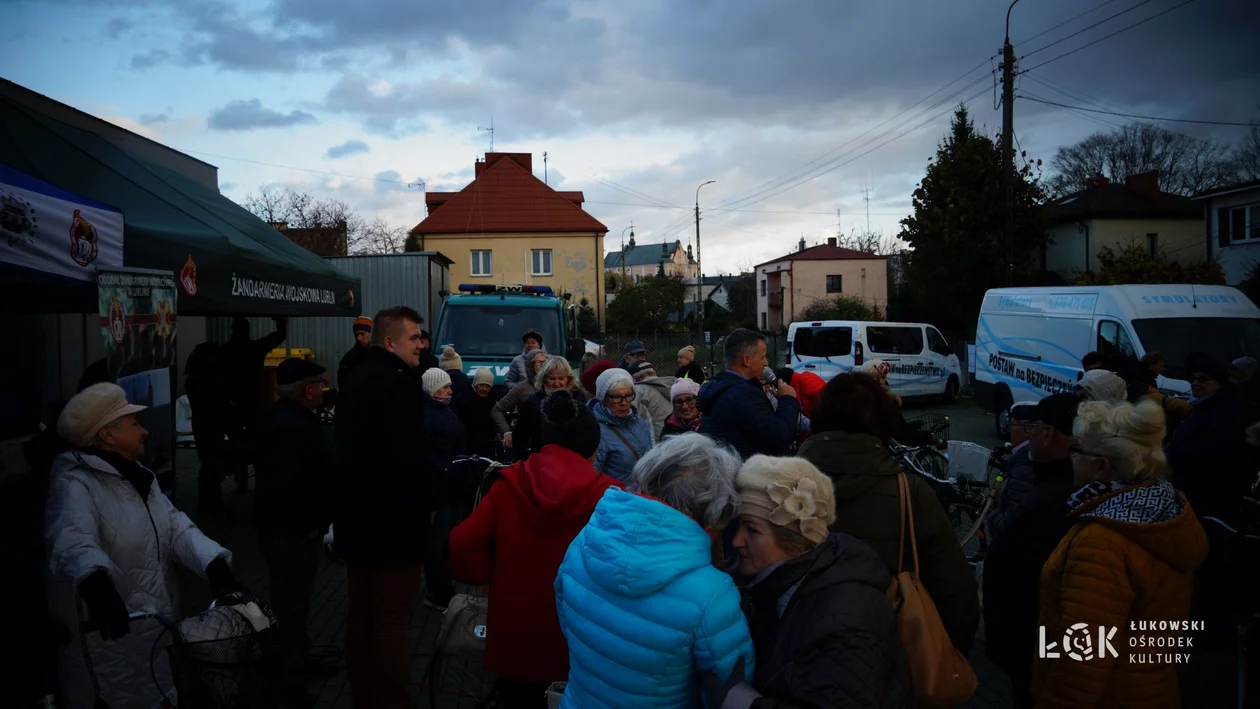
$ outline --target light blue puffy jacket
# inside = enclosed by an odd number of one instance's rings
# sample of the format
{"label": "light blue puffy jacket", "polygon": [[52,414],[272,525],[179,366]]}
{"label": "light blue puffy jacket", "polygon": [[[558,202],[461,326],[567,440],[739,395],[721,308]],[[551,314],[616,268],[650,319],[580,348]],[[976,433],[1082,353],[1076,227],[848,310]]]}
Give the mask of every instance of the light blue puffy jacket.
{"label": "light blue puffy jacket", "polygon": [[561,708],[600,709],[685,708],[701,706],[699,673],[707,670],[727,679],[742,656],[747,681],[754,676],[754,651],[738,593],[730,577],[711,565],[711,538],[696,522],[661,502],[610,488],[598,503],[589,522],[570,545],[554,583],[560,624],[568,644],[571,668]]}

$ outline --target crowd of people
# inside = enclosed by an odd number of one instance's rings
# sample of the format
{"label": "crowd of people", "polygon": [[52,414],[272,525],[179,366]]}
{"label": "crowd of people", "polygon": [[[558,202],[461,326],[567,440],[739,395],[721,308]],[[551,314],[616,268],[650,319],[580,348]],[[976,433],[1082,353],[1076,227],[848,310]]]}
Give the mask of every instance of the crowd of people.
{"label": "crowd of people", "polygon": [[[1245,357],[1226,367],[1199,355],[1184,365],[1193,393],[1188,405],[1157,388],[1164,360],[1088,357],[1076,392],[1012,405],[1010,433],[1014,447],[1003,486],[995,490],[982,592],[932,483],[901,470],[888,444],[916,442],[879,359],[826,381],[810,373],[770,369],[763,335],[742,328],[725,337],[722,370],[707,378],[690,346],[677,352],[677,373],[661,377],[641,341],[627,343],[621,362],[587,361],[579,371],[528,330],[502,389],[486,367],[467,372],[453,347],[435,354],[419,313],[401,305],[353,322],[356,346],[341,360],[332,436],[315,412],[325,397],[324,368],[292,358],[276,367],[276,404],[267,407],[255,389],[221,377],[243,371],[257,383],[265,353],[285,329],[253,342],[245,326],[224,346],[202,345],[186,368],[207,499],[202,508],[215,513],[223,471],[246,459],[256,472],[254,520],[280,635],[281,705],[313,706],[305,680],[337,669],[312,657],[306,626],[322,542],[331,528],[333,551],[347,566],[346,662],[355,707],[411,707],[412,613],[417,602],[446,609],[459,582],[490,587],[485,662],[504,707],[543,707],[548,686],[564,681],[563,707],[909,707],[928,699],[922,645],[905,643],[892,580],[913,567],[949,652],[970,653],[983,615],[988,655],[1010,677],[1014,706],[1180,706],[1176,666],[1128,663],[1104,656],[1085,662],[1050,658],[1037,644],[1080,624],[1119,628],[1113,645],[1128,648],[1132,620],[1184,621],[1203,609],[1194,581],[1209,552],[1202,517],[1237,519],[1258,458],[1247,445],[1247,431],[1260,443],[1257,361]],[[152,473],[139,464],[146,436],[118,385],[86,385],[59,416],[45,521],[51,615],[60,626],[58,691],[67,706],[151,706],[156,697],[148,654],[158,627],[129,621],[128,613],[148,606],[176,616],[175,566],[205,578],[215,596],[239,589],[229,551],[207,537],[160,492]],[[509,461],[475,508],[461,461],[470,454]]]}

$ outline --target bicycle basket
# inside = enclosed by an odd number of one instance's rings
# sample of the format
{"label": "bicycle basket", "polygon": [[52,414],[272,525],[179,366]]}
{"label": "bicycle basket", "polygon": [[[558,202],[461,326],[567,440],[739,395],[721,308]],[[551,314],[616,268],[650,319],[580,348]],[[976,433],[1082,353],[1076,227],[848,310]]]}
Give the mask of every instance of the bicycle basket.
{"label": "bicycle basket", "polygon": [[948,473],[949,477],[957,479],[964,476],[973,481],[986,481],[988,465],[991,454],[990,449],[974,443],[965,441],[948,441],[947,453],[949,458]]}
{"label": "bicycle basket", "polygon": [[950,432],[950,424],[948,416],[940,414],[923,414],[923,415],[906,419],[906,427],[910,430],[930,433],[936,441],[947,440]]}
{"label": "bicycle basket", "polygon": [[228,709],[269,706],[274,702],[272,689],[278,674],[278,653],[274,615],[255,599],[234,594],[203,613],[184,619],[173,629],[174,642],[168,649],[180,709]]}

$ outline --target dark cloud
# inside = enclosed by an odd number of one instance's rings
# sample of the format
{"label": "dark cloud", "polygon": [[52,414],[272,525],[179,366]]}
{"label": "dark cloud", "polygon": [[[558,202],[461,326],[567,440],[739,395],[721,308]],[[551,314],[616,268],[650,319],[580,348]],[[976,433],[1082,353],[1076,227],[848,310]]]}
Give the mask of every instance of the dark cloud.
{"label": "dark cloud", "polygon": [[341,144],[329,148],[326,154],[328,158],[337,159],[353,155],[366,153],[370,151],[369,146],[364,142],[360,140],[349,140]]}
{"label": "dark cloud", "polygon": [[285,127],[318,122],[312,114],[297,110],[284,113],[263,107],[259,98],[245,100],[230,101],[226,106],[212,111],[208,117],[207,124],[212,130],[229,131],[251,130],[257,128],[266,128]]}
{"label": "dark cloud", "polygon": [[107,23],[106,28],[106,34],[112,39],[118,39],[134,27],[135,23],[131,19],[120,17],[111,18]]}
{"label": "dark cloud", "polygon": [[135,55],[131,58],[129,63],[131,68],[136,69],[146,69],[155,66],[173,61],[175,57],[168,51],[159,49],[155,49],[139,54]]}
{"label": "dark cloud", "polygon": [[408,190],[408,186],[402,175],[396,170],[388,170],[377,172],[374,176],[373,189],[379,195]]}
{"label": "dark cloud", "polygon": [[169,111],[157,114],[141,114],[137,120],[143,125],[150,126],[169,122],[171,118]]}

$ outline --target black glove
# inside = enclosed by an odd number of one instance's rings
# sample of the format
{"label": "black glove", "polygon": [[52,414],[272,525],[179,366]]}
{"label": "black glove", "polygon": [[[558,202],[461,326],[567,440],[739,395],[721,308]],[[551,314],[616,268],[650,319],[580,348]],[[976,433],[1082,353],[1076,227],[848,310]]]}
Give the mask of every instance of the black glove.
{"label": "black glove", "polygon": [[126,636],[129,631],[129,623],[128,612],[124,603],[107,572],[103,569],[95,572],[79,583],[78,590],[88,610],[88,621],[93,630],[97,630],[103,640],[114,640]]}
{"label": "black glove", "polygon": [[222,557],[218,557],[206,567],[205,573],[211,589],[212,596],[216,599],[232,593],[245,591],[244,587],[239,584],[226,560]]}
{"label": "black glove", "polygon": [[714,672],[706,671],[701,674],[702,691],[707,709],[750,709],[754,700],[762,696],[745,681],[744,662],[742,656],[737,662],[728,680],[722,680]]}

